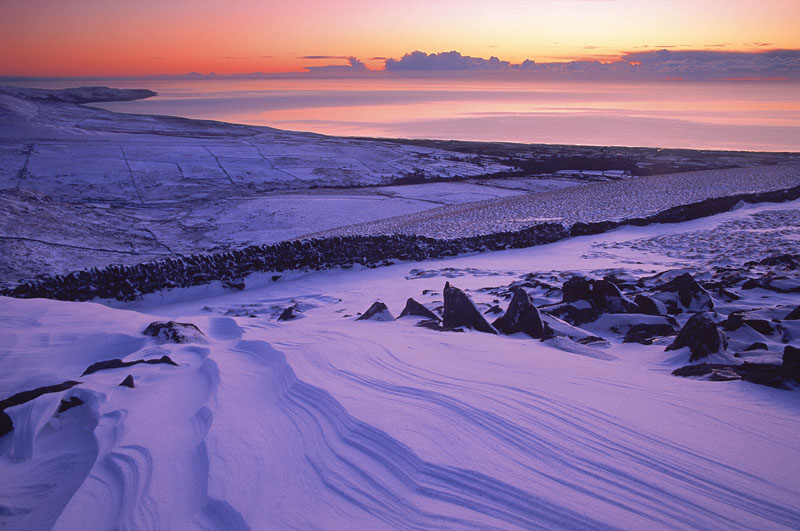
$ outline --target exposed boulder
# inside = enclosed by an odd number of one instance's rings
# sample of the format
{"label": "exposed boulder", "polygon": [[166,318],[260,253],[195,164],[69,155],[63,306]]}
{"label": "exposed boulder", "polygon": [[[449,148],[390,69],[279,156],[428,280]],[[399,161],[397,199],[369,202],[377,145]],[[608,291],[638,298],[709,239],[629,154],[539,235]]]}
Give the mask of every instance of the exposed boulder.
{"label": "exposed boulder", "polygon": [[295,306],[291,306],[284,309],[276,320],[281,321],[285,321],[292,320],[298,317],[295,311]]}
{"label": "exposed boulder", "polygon": [[789,365],[796,366],[800,367],[800,348],[794,347],[790,345],[786,345],[783,354],[782,359],[783,365]]}
{"label": "exposed boulder", "polygon": [[703,363],[682,367],[673,371],[672,375],[687,377],[709,375],[709,379],[713,381],[726,381],[739,379],[758,384],[786,390],[792,389],[786,383],[787,379],[797,379],[797,376],[785,367],[773,364],[751,363],[746,362],[740,365],[710,364]]}
{"label": "exposed boulder", "polygon": [[59,404],[57,411],[57,413],[62,413],[72,408],[84,404],[83,400],[76,396],[73,396],[68,399],[62,399]]}
{"label": "exposed boulder", "polygon": [[651,344],[656,338],[675,335],[675,330],[672,325],[665,323],[637,323],[630,327],[624,337],[623,342],[630,343]]}
{"label": "exposed boulder", "polygon": [[648,315],[667,315],[667,308],[662,302],[651,297],[641,294],[637,294],[634,300],[638,307],[640,313]]}
{"label": "exposed boulder", "polygon": [[406,304],[399,317],[412,316],[417,316],[432,320],[439,321],[439,317],[419,302],[412,298],[408,298]]}
{"label": "exposed boulder", "polygon": [[443,327],[448,328],[466,327],[479,331],[488,333],[497,334],[497,331],[486,320],[477,308],[471,298],[461,290],[451,285],[447,282],[444,288],[443,294],[444,298],[443,319]]}
{"label": "exposed boulder", "polygon": [[554,336],[551,328],[543,323],[539,311],[532,302],[529,295],[523,289],[517,288],[514,292],[512,299],[505,314],[493,322],[493,326],[502,333],[507,334],[522,332],[536,339],[546,339]]}
{"label": "exposed boulder", "polygon": [[784,317],[784,320],[800,320],[800,305],[799,305],[795,308],[788,314]]}
{"label": "exposed boulder", "polygon": [[695,312],[702,312],[714,309],[714,305],[710,295],[689,273],[684,273],[668,282],[656,287],[657,293],[654,297],[665,304],[670,314],[677,314],[684,310]]}
{"label": "exposed boulder", "polygon": [[11,419],[4,411],[0,410],[0,437],[2,437],[13,430],[13,423]]}
{"label": "exposed boulder", "polygon": [[189,323],[181,323],[173,321],[151,322],[146,328],[143,333],[149,336],[155,337],[161,341],[181,344],[185,343],[200,342],[205,342],[205,336],[196,325]]}
{"label": "exposed boulder", "polygon": [[107,370],[128,367],[139,364],[166,364],[174,366],[179,366],[169,356],[165,355],[160,358],[146,359],[125,362],[120,359],[113,359],[94,363],[85,370],[82,375],[88,375],[103,370]]}
{"label": "exposed boulder", "polygon": [[690,361],[695,361],[702,358],[725,349],[727,346],[727,338],[723,332],[719,330],[710,313],[704,312],[693,315],[686,323],[678,334],[674,342],[666,348],[667,351],[672,350],[676,350],[686,346],[690,348],[691,354]]}
{"label": "exposed boulder", "polygon": [[579,276],[575,276],[565,281],[562,287],[562,303],[568,303],[583,300],[589,300],[591,295],[591,283],[587,278]]}
{"label": "exposed boulder", "polygon": [[130,388],[134,388],[135,387],[134,380],[133,376],[130,374],[125,377],[125,379],[118,385],[126,387]]}
{"label": "exposed boulder", "polygon": [[384,302],[375,301],[363,315],[359,316],[356,320],[370,320],[382,322],[393,321],[395,319]]}
{"label": "exposed boulder", "polygon": [[767,350],[768,348],[766,344],[762,342],[755,342],[750,345],[744,349],[744,352],[748,352],[756,350]]}
{"label": "exposed boulder", "polygon": [[754,318],[749,316],[743,312],[733,312],[721,324],[724,330],[729,331],[734,331],[745,325],[746,325],[763,335],[773,335],[776,331],[775,326],[767,319]]}

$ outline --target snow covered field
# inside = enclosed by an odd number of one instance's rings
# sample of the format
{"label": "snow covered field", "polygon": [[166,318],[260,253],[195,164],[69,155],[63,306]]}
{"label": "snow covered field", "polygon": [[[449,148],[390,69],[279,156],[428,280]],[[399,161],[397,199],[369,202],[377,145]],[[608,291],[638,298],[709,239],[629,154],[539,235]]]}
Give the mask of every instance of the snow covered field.
{"label": "snow covered field", "polygon": [[[738,380],[720,382],[671,376],[671,371],[689,363],[689,348],[665,351],[673,337],[656,338],[651,344],[623,343],[613,312],[577,329],[550,321],[576,338],[593,333],[601,340],[579,342],[566,337],[540,341],[520,333],[508,336],[474,332],[441,332],[415,326],[418,318],[406,317],[390,322],[354,319],[379,299],[397,316],[409,296],[438,312],[445,280],[468,292],[482,312],[497,304],[505,311],[509,285],[520,284],[540,307],[557,302],[561,292],[540,287],[543,281],[558,287],[575,272],[597,279],[612,273],[624,285],[677,266],[710,286],[712,266],[734,267],[781,252],[796,252],[799,201],[781,204],[745,205],[732,212],[680,224],[627,227],[602,235],[577,237],[544,246],[387,267],[253,276],[244,291],[225,290],[218,284],[150,295],[135,303],[81,303],[0,298],[0,401],[20,392],[67,381],[81,381],[69,390],[45,394],[5,410],[15,425],[0,441],[0,527],[73,529],[494,528],[779,529],[799,527],[800,414],[796,393]],[[708,288],[718,321],[738,310],[757,310],[781,319],[800,303],[798,270],[787,269],[776,278],[784,292],[734,283],[728,290]],[[800,321],[781,320],[784,333],[757,337],[743,328],[730,333],[730,347],[704,360],[737,364],[744,341],[764,341],[765,349],[747,352],[748,361],[779,362],[784,341],[799,347]],[[142,334],[150,322],[167,320],[196,324],[202,334],[185,327],[189,342],[178,344]],[[177,364],[141,364],[82,375],[90,365],[106,360],[157,360],[166,354]],[[297,318],[279,322],[278,317],[291,306]],[[58,413],[61,403],[74,404],[73,396],[84,402]],[[136,387],[118,386],[129,373]],[[690,313],[673,316],[683,326]]]}

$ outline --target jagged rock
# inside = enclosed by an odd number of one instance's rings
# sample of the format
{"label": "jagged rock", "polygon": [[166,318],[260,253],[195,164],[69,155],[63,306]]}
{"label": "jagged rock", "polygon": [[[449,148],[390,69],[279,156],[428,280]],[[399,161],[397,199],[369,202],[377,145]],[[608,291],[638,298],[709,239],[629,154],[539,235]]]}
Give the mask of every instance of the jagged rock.
{"label": "jagged rock", "polygon": [[123,386],[131,388],[135,388],[134,380],[133,376],[129,374],[125,378],[119,385],[119,386]]}
{"label": "jagged rock", "polygon": [[412,316],[418,316],[439,322],[439,317],[423,305],[412,298],[408,298],[406,304],[399,317]]}
{"label": "jagged rock", "polygon": [[510,334],[522,332],[535,339],[545,339],[552,336],[552,330],[543,323],[538,310],[531,300],[528,294],[522,289],[518,288],[514,292],[512,299],[505,314],[492,323],[495,328],[505,334]]}
{"label": "jagged rock", "polygon": [[382,322],[393,321],[395,319],[384,302],[375,301],[365,313],[355,320],[370,320]]}
{"label": "jagged rock", "polygon": [[628,343],[652,344],[653,340],[659,337],[662,337],[675,335],[675,329],[670,324],[664,323],[637,323],[630,327],[624,337],[623,342]]}
{"label": "jagged rock", "polygon": [[792,373],[791,368],[772,364],[750,363],[746,362],[740,365],[710,364],[704,363],[682,367],[673,371],[672,375],[686,377],[712,375],[717,374],[716,381],[738,379],[730,377],[733,373],[741,379],[749,382],[786,390],[790,389],[786,383],[786,379],[797,379],[797,374]]}
{"label": "jagged rock", "polygon": [[63,398],[60,402],[56,413],[62,413],[72,408],[84,404],[83,400],[76,396],[73,396],[68,399],[64,400]]}
{"label": "jagged rock", "polygon": [[103,370],[107,370],[127,367],[139,364],[166,364],[174,366],[179,366],[169,356],[165,355],[157,359],[138,360],[125,362],[120,359],[113,359],[94,363],[85,370],[82,375],[88,375]]}
{"label": "jagged rock", "polygon": [[776,332],[775,328],[769,320],[748,317],[744,312],[733,312],[721,324],[724,330],[729,331],[733,331],[738,330],[741,326],[746,325],[764,335],[771,335]]}
{"label": "jagged rock", "polygon": [[790,345],[786,345],[783,352],[782,361],[784,365],[800,366],[800,348],[797,348]]}
{"label": "jagged rock", "polygon": [[486,320],[476,307],[471,298],[461,290],[451,285],[447,281],[443,293],[444,298],[443,321],[443,327],[450,328],[466,327],[479,331],[488,333],[497,334],[497,332]]}
{"label": "jagged rock", "polygon": [[295,307],[291,306],[284,309],[277,319],[279,321],[286,321],[295,319],[297,316],[295,312]]}
{"label": "jagged rock", "polygon": [[666,283],[656,287],[658,293],[655,297],[666,305],[669,313],[674,314],[680,313],[681,309],[678,304],[688,311],[706,311],[714,309],[714,305],[710,295],[689,273],[684,273]]}
{"label": "jagged rock", "polygon": [[767,350],[768,348],[766,344],[762,342],[755,342],[750,345],[744,349],[744,352],[748,352],[756,350]]}
{"label": "jagged rock", "polygon": [[13,423],[11,419],[4,411],[0,410],[0,437],[2,437],[13,430]]}
{"label": "jagged rock", "polygon": [[634,301],[639,308],[640,313],[648,315],[667,315],[667,308],[662,302],[648,296],[641,294],[637,294]]}
{"label": "jagged rock", "polygon": [[700,359],[718,351],[723,350],[727,347],[727,338],[723,332],[718,329],[711,315],[707,311],[693,315],[679,332],[674,342],[666,348],[667,351],[672,350],[676,350],[686,346],[690,348],[691,354],[690,361],[694,361]]}
{"label": "jagged rock", "polygon": [[495,304],[485,311],[484,314],[497,314],[504,313],[502,309],[499,305]]}
{"label": "jagged rock", "polygon": [[565,281],[562,287],[562,303],[568,303],[583,300],[589,300],[591,293],[591,283],[587,278],[579,276],[575,276]]}
{"label": "jagged rock", "polygon": [[181,323],[173,321],[167,321],[163,322],[154,322],[149,324],[146,328],[143,333],[163,341],[181,344],[202,341],[204,341],[204,335],[197,326],[191,323]]}
{"label": "jagged rock", "polygon": [[573,325],[578,326],[596,320],[600,314],[597,308],[593,306],[591,302],[587,300],[579,300],[568,303],[561,303],[553,305],[543,306],[542,311],[564,320]]}
{"label": "jagged rock", "polygon": [[784,320],[800,320],[800,305],[799,305],[795,308],[788,314],[784,317]]}

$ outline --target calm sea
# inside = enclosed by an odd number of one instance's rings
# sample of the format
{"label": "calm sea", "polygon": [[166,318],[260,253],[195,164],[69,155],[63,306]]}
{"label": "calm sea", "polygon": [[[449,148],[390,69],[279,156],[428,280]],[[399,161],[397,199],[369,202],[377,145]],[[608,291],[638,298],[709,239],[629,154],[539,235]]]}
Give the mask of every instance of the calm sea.
{"label": "calm sea", "polygon": [[108,80],[38,84],[49,87],[92,84],[156,90],[159,96],[146,100],[97,105],[114,111],[202,118],[337,135],[547,143],[783,151],[800,151],[800,83],[737,81],[703,83],[691,82],[627,83],[377,79],[188,80],[172,81],[160,79],[130,81]]}

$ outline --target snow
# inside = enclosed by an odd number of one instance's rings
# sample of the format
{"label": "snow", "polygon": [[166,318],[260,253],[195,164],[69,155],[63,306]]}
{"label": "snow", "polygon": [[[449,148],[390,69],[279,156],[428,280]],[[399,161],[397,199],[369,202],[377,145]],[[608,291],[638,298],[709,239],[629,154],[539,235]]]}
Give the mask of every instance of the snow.
{"label": "snow", "polygon": [[[770,252],[747,232],[748,221],[759,219],[765,228],[800,208],[800,201],[773,205],[745,205],[732,212],[679,224],[627,227],[597,236],[581,236],[544,246],[378,268],[289,273],[273,282],[268,274],[254,275],[240,293],[211,286],[152,294],[135,303],[77,303],[0,298],[0,397],[76,378],[81,385],[6,409],[16,428],[0,440],[0,526],[16,529],[357,528],[793,528],[800,527],[798,463],[800,420],[795,393],[740,381],[714,382],[673,377],[669,372],[688,362],[688,351],[664,352],[665,344],[622,344],[615,338],[598,348],[561,339],[541,342],[520,336],[441,332],[416,327],[410,318],[391,322],[355,321],[356,314],[381,299],[396,315],[411,295],[430,308],[439,304],[445,280],[467,291],[481,309],[496,298],[487,287],[515,282],[532,272],[557,279],[612,269],[636,277],[679,266],[701,271],[725,258],[719,238],[747,242],[751,260]],[[150,322],[168,320],[197,324],[205,337],[202,343],[167,344],[141,334]],[[783,315],[799,303],[797,294],[754,289],[736,304]],[[139,365],[80,376],[91,363],[112,358],[131,360],[169,355],[179,366]],[[297,303],[301,318],[279,323],[275,309]],[[79,396],[84,404],[55,415],[61,397]],[[118,387],[126,374],[133,374],[136,388]],[[698,234],[706,249],[688,256]],[[797,235],[797,227],[786,227],[786,236]]]}

